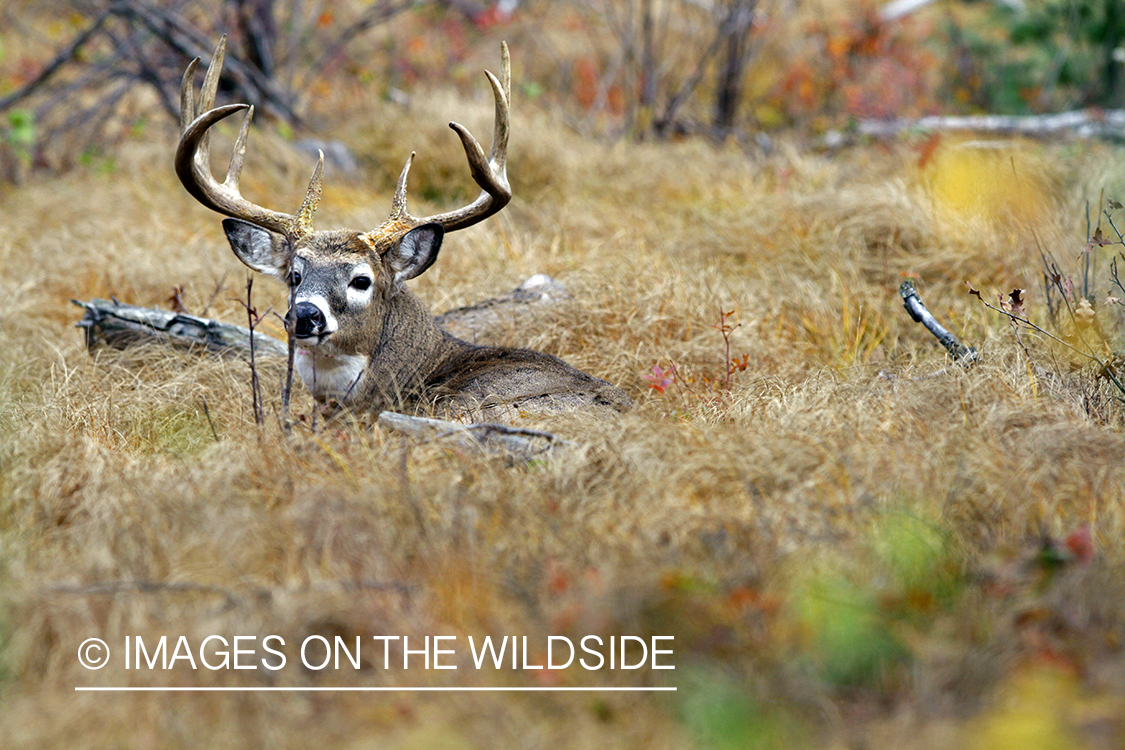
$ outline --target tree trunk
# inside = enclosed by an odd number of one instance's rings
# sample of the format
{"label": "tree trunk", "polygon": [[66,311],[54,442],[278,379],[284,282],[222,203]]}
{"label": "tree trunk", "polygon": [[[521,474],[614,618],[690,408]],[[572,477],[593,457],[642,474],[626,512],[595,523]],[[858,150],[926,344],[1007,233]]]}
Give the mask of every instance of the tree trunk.
{"label": "tree trunk", "polygon": [[722,24],[723,44],[723,54],[720,64],[716,90],[714,127],[718,138],[723,138],[733,129],[741,99],[744,74],[749,58],[750,41],[749,37],[756,7],[756,0],[733,0],[729,8],[728,15]]}

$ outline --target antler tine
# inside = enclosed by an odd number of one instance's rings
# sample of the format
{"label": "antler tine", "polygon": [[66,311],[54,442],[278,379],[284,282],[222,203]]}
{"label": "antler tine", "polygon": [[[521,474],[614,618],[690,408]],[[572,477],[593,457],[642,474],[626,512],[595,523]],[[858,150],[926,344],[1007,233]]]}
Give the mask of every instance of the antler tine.
{"label": "antler tine", "polygon": [[499,79],[486,69],[486,74],[494,94],[495,104],[493,139],[488,157],[469,130],[455,121],[448,124],[458,134],[464,148],[473,179],[482,189],[480,196],[470,204],[459,209],[425,218],[413,218],[405,211],[406,195],[406,178],[410,165],[408,161],[399,180],[394,199],[391,220],[405,218],[416,224],[431,222],[441,224],[447,232],[459,230],[473,225],[499,212],[511,199],[511,190],[506,171],[506,161],[510,124],[510,56],[506,43],[501,43],[501,69]]}
{"label": "antler tine", "polygon": [[249,128],[254,112],[254,108],[251,104],[246,110],[238,136],[237,136],[227,174],[224,180],[225,185],[237,191],[243,167]]}
{"label": "antler tine", "polygon": [[406,192],[408,176],[412,163],[417,153],[412,151],[407,160],[401,172],[397,183],[395,192],[392,203],[392,210],[389,219],[391,222],[397,220],[405,216],[410,216],[406,212]]}
{"label": "antler tine", "polygon": [[312,217],[318,206],[322,193],[322,177],[324,161],[324,152],[318,149],[318,161],[311,177],[304,201],[295,222],[295,232],[298,237],[313,233]]}
{"label": "antler tine", "polygon": [[511,97],[511,86],[510,55],[506,42],[501,42],[501,71],[499,80],[488,71],[484,71],[492,86],[496,103],[493,138],[488,160],[506,167],[506,157],[509,134],[509,112]]}
{"label": "antler tine", "polygon": [[[239,181],[244,161],[249,128],[254,108],[246,104],[233,104],[215,108],[214,103],[225,53],[226,39],[225,34],[220,40],[205,76],[199,99],[198,114],[195,108],[193,76],[199,62],[198,57],[188,65],[181,86],[181,137],[175,154],[175,170],[186,190],[203,205],[225,215],[244,220],[294,239],[312,232],[312,216],[320,199],[323,154],[314,172],[301,211],[297,216],[273,211],[251,203],[240,195]],[[216,181],[210,167],[209,128],[239,110],[247,110],[237,137],[225,180],[221,184]]]}
{"label": "antler tine", "polygon": [[180,120],[180,132],[183,133],[195,118],[194,109],[194,74],[200,61],[198,57],[190,62],[186,68],[181,83]]}

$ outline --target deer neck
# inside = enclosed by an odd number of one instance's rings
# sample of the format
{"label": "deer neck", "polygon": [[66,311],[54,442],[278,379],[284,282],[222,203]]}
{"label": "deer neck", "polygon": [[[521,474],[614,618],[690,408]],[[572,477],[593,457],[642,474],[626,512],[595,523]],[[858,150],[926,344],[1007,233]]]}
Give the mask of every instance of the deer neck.
{"label": "deer neck", "polygon": [[365,376],[371,395],[386,406],[397,406],[417,394],[430,376],[452,358],[475,347],[453,337],[439,327],[426,306],[410,291],[403,289],[392,297],[383,320],[377,344],[368,364]]}

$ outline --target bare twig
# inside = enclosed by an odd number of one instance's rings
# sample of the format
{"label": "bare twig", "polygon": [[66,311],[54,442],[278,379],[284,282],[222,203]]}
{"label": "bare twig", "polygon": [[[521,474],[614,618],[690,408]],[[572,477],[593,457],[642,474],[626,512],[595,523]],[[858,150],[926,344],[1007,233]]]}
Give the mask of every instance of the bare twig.
{"label": "bare twig", "polygon": [[201,405],[210,428],[211,432],[216,443],[220,441],[216,431],[209,409],[208,401],[205,398],[201,400]]}
{"label": "bare twig", "polygon": [[1114,222],[1108,210],[1105,210],[1104,213],[1109,223],[1119,238],[1118,243],[1109,243],[1112,244],[1121,244],[1125,245],[1125,237]]}
{"label": "bare twig", "polygon": [[[314,394],[317,392],[317,372],[316,357],[315,355],[310,358],[311,362],[312,375],[311,390]],[[311,430],[314,435],[318,432],[318,415],[319,409],[315,408],[312,411]]]}
{"label": "bare twig", "polygon": [[107,10],[100,14],[90,26],[82,32],[62,51],[30,82],[18,90],[0,100],[0,112],[25,98],[31,94],[48,80],[66,63],[72,59],[75,55],[104,25],[111,15],[111,11]]}
{"label": "bare twig", "polygon": [[1082,350],[1022,316],[995,306],[985,301],[978,293],[977,295],[983,305],[988,308],[1008,317],[1011,321],[1020,323],[1060,344],[1081,356],[1086,358],[1097,364],[1123,395],[1125,393],[1125,387],[1115,374],[1110,366],[1095,355],[1090,352]]}
{"label": "bare twig", "polygon": [[[290,414],[290,403],[293,381],[295,354],[295,341],[294,332],[295,326],[292,318],[295,305],[295,286],[289,284],[288,308],[284,321],[287,334],[287,359],[286,372],[282,392],[281,417],[283,430],[287,433],[291,431]],[[291,247],[289,256],[287,278],[292,271],[293,260],[295,255]]]}
{"label": "bare twig", "polygon": [[[251,379],[253,410],[256,424],[260,425],[264,424],[260,383],[256,367],[254,339],[251,334],[249,350],[249,360],[251,372]],[[244,307],[246,308],[250,331],[253,332],[260,320],[256,310],[253,306],[252,300],[253,274],[248,272],[246,288],[247,297]]]}
{"label": "bare twig", "polygon": [[224,282],[230,271],[224,271],[223,275],[216,283],[215,289],[213,291],[207,302],[200,312],[200,316],[204,318],[217,297],[225,288]]}
{"label": "bare twig", "polygon": [[[1117,264],[1118,256],[1115,256],[1112,260],[1111,264],[1110,275],[1112,283],[1125,294],[1125,288],[1119,278]],[[1125,255],[1120,256],[1125,260]]]}

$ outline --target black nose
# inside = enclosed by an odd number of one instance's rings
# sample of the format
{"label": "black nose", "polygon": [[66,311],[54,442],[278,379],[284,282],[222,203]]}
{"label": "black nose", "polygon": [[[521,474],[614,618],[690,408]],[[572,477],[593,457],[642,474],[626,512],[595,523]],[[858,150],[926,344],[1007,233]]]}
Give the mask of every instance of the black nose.
{"label": "black nose", "polygon": [[326,322],[324,314],[317,305],[307,302],[300,302],[295,307],[295,326],[294,335],[299,338],[311,337],[320,333],[325,326]]}

